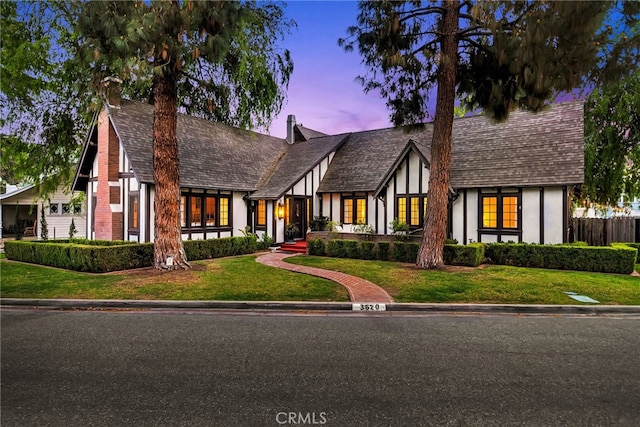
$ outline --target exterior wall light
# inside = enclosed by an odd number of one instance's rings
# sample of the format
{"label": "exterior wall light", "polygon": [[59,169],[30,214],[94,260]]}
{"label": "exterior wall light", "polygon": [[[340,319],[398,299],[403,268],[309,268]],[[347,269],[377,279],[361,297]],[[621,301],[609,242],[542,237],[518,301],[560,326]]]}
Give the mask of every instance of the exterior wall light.
{"label": "exterior wall light", "polygon": [[284,205],[281,203],[280,202],[277,206],[277,216],[280,220],[284,219]]}

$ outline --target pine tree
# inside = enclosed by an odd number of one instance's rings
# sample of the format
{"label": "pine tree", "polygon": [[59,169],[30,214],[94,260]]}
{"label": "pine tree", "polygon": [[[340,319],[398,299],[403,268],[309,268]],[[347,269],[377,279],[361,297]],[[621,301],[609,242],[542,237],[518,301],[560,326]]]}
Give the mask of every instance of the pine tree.
{"label": "pine tree", "polygon": [[[394,125],[419,125],[426,119],[429,96],[433,88],[437,88],[433,135],[431,146],[431,164],[425,227],[416,265],[422,268],[436,268],[443,264],[442,254],[446,231],[451,152],[451,140],[455,100],[459,99],[471,111],[482,109],[486,115],[497,120],[505,120],[511,111],[522,108],[535,112],[542,110],[555,95],[595,82],[601,82],[622,76],[638,65],[638,23],[640,2],[584,2],[518,1],[486,2],[443,0],[430,2],[412,1],[360,1],[357,25],[348,29],[349,37],[338,42],[348,51],[357,48],[370,73],[359,78],[366,91],[377,90],[386,99]],[[616,18],[623,27],[617,30],[611,24]]]}
{"label": "pine tree", "polygon": [[176,130],[178,105],[190,114],[244,127],[268,125],[272,116],[280,111],[284,98],[283,88],[287,86],[293,67],[288,51],[278,49],[276,43],[293,23],[285,19],[281,6],[272,3],[242,2],[226,2],[156,1],[85,1],[51,2],[57,15],[65,18],[67,26],[59,27],[61,42],[72,54],[72,63],[92,77],[78,82],[88,81],[88,89],[101,90],[104,77],[115,76],[124,81],[124,92],[138,98],[147,98],[154,106],[153,131],[153,151],[155,194],[155,267],[168,269],[166,259],[173,258],[173,268],[189,268],[182,243],[179,213],[179,166]]}

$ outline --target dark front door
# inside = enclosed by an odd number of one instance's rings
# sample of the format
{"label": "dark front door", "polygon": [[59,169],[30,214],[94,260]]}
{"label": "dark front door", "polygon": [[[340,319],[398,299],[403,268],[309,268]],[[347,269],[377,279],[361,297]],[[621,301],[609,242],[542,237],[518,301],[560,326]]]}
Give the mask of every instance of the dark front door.
{"label": "dark front door", "polygon": [[303,238],[305,234],[307,226],[306,221],[306,214],[305,210],[306,206],[306,198],[289,198],[289,224],[296,226],[293,229],[292,238]]}

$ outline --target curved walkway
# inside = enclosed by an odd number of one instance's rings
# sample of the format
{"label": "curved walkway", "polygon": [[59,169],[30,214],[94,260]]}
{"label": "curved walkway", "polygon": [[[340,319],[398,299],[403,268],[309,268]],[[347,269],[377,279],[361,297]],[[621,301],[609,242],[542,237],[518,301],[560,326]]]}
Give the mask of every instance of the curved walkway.
{"label": "curved walkway", "polygon": [[391,296],[384,290],[371,282],[358,277],[339,272],[332,271],[318,268],[286,263],[283,259],[299,254],[275,253],[270,253],[257,257],[256,261],[266,265],[291,271],[306,274],[323,278],[336,282],[346,288],[349,294],[351,301],[357,303],[393,303]]}

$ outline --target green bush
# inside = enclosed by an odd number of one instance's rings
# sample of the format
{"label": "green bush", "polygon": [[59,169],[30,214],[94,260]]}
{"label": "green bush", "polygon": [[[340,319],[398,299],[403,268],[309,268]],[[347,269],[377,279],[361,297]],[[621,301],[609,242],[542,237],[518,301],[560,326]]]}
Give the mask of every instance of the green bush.
{"label": "green bush", "polygon": [[636,264],[640,264],[640,243],[633,243],[625,242],[621,242],[619,243],[612,243],[611,246],[623,245],[627,246],[631,248],[634,248],[638,250],[638,256],[636,259]]}
{"label": "green bush", "polygon": [[310,255],[324,256],[326,254],[325,249],[325,244],[324,240],[319,238],[314,238],[316,239],[310,239],[307,243],[309,254]]}
{"label": "green bush", "polygon": [[[5,251],[8,259],[79,271],[98,273],[145,267],[153,265],[153,244],[149,243],[140,244],[128,242],[111,244],[86,244],[82,239],[79,244],[75,241],[9,241],[5,243]],[[89,241],[93,243],[97,241]]]}
{"label": "green bush", "polygon": [[389,260],[390,256],[390,243],[388,242],[378,242],[377,244],[376,259],[381,260]]}
{"label": "green bush", "polygon": [[485,246],[481,243],[471,243],[465,246],[453,244],[445,244],[443,253],[444,263],[450,265],[456,265],[476,267],[483,262],[485,255]]}
{"label": "green bush", "polygon": [[416,262],[419,248],[420,245],[418,243],[397,241],[393,243],[392,250],[392,258],[394,261],[403,262],[414,263]]}
{"label": "green bush", "polygon": [[372,260],[376,259],[376,246],[374,242],[367,241],[364,241],[360,242],[360,255],[362,259],[368,260]]}
{"label": "green bush", "polygon": [[521,243],[517,244],[494,243],[487,245],[485,252],[488,259],[494,264],[541,268],[573,270],[584,271],[627,274],[633,272],[638,250],[625,245],[618,245],[610,247],[598,247],[563,245],[541,245]]}
{"label": "green bush", "polygon": [[[79,271],[99,273],[152,266],[154,262],[153,249],[153,243],[120,242],[78,239],[59,241],[9,241],[5,243],[5,252],[8,259],[62,268]],[[187,257],[189,261],[219,257],[246,254],[255,252],[257,248],[257,240],[254,236],[185,241],[183,243]]]}
{"label": "green bush", "polygon": [[343,243],[344,251],[347,258],[357,259],[361,258],[360,246],[358,241],[354,240],[344,240]]}
{"label": "green bush", "polygon": [[345,258],[347,254],[346,253],[345,246],[344,244],[345,240],[336,239],[332,239],[327,242],[327,247],[326,251],[328,256],[333,257]]}

